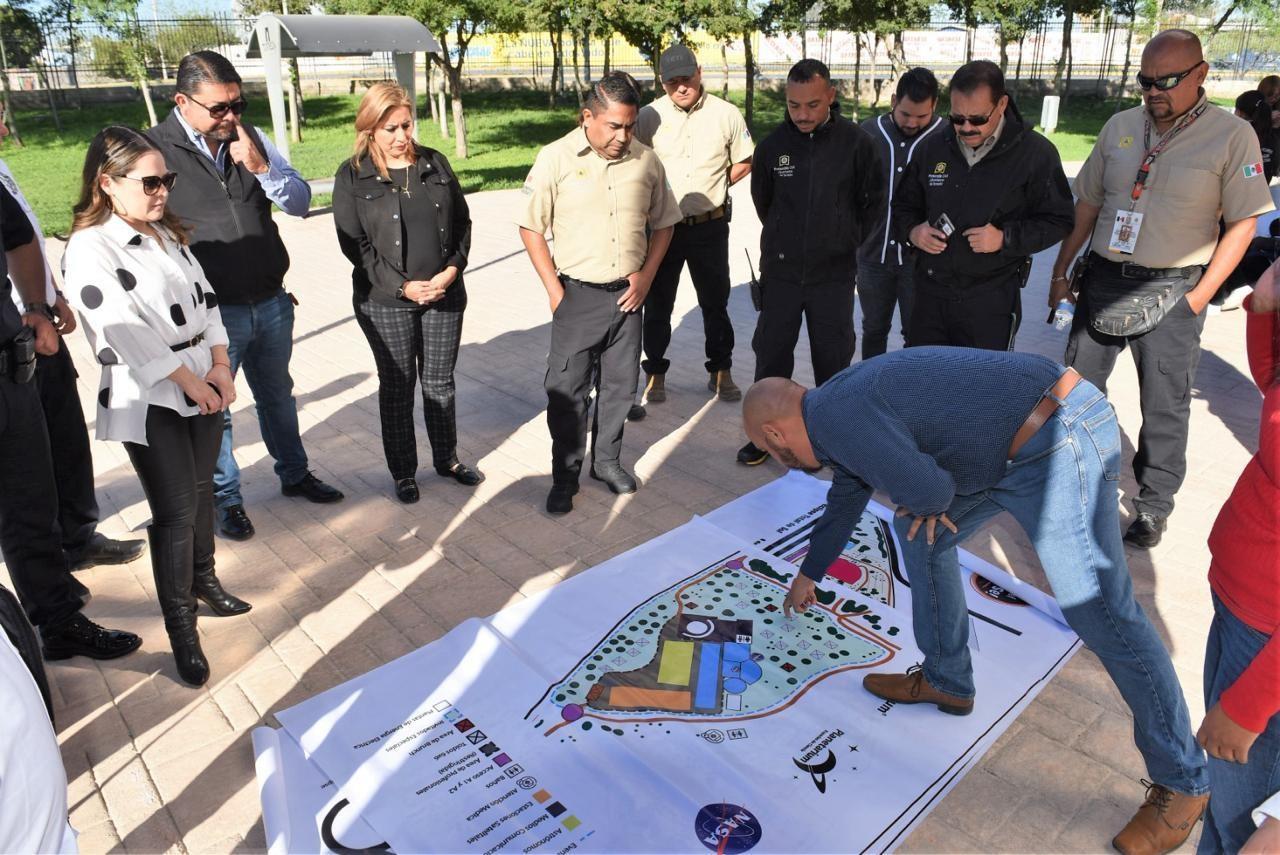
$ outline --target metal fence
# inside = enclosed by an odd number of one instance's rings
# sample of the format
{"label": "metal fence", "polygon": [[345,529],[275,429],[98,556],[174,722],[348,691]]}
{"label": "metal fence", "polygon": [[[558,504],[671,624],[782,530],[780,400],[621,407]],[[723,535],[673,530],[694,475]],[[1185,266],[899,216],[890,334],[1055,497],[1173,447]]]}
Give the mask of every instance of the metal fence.
{"label": "metal fence", "polygon": [[[153,82],[171,81],[179,58],[193,50],[214,48],[234,61],[247,81],[263,77],[260,61],[246,59],[244,45],[253,25],[250,18],[213,14],[164,19],[121,19],[109,24],[41,19],[25,29],[10,27],[0,34],[11,89],[85,92],[96,87],[133,83],[140,67]],[[971,58],[1003,59],[1012,80],[1052,79],[1062,52],[1062,21],[1046,22],[1002,46],[999,30],[992,26],[966,27],[953,21],[940,20],[902,34],[901,40],[877,40],[872,35],[812,29],[804,33],[753,36],[754,58],[761,78],[778,78],[797,60],[808,55],[826,61],[837,76],[872,81],[894,76],[889,49],[894,49],[898,63],[926,65],[944,74]],[[1127,54],[1131,73],[1137,67],[1139,51],[1152,29],[1149,23],[1134,25],[1123,19],[1074,21],[1069,68],[1073,81],[1115,81],[1124,73]],[[481,33],[470,44],[464,67],[465,76],[523,78],[535,85],[546,85],[554,63],[553,43],[548,33]],[[1181,20],[1166,23],[1201,30],[1215,75],[1248,79],[1280,68],[1280,31],[1245,20],[1231,23],[1210,38],[1207,27]],[[573,86],[574,72],[585,81],[607,67],[626,69],[643,79],[653,72],[647,57],[620,37],[581,42],[566,32],[563,43],[565,83]],[[306,58],[298,61],[304,86],[332,90],[354,81],[393,77],[389,54],[368,57]],[[746,55],[741,39],[722,44],[698,32],[690,35],[710,81],[727,74],[729,81],[740,81]]]}

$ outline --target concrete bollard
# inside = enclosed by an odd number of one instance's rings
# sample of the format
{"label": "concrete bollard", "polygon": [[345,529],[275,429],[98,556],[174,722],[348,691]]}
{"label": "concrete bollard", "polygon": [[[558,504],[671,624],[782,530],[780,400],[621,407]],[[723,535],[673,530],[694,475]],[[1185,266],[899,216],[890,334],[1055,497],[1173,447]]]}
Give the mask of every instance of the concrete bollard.
{"label": "concrete bollard", "polygon": [[1056,95],[1046,95],[1043,100],[1040,121],[1039,123],[1043,133],[1050,134],[1055,131],[1058,121],[1059,115],[1060,97]]}

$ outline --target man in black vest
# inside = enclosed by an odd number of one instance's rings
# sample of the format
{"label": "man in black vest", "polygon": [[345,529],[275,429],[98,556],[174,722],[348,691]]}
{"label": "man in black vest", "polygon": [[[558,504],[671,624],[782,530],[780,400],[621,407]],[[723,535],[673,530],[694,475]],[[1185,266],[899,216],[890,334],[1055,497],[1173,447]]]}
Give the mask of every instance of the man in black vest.
{"label": "man in black vest", "polygon": [[[226,58],[211,50],[186,55],[178,67],[176,106],[165,121],[147,133],[162,148],[168,167],[180,176],[169,196],[168,207],[194,229],[191,246],[213,288],[230,341],[228,349],[233,374],[243,365],[256,405],[262,435],[285,494],[321,503],[341,501],[343,494],[311,475],[300,435],[292,379],[289,373],[295,304],[282,285],[290,260],[271,216],[273,203],[292,216],[304,216],[310,207],[310,188],[258,129],[240,122],[245,107],[239,74]],[[240,489],[240,472],[233,454],[232,424],[229,410],[213,485],[222,535],[239,540],[251,538],[255,530],[245,511]]]}

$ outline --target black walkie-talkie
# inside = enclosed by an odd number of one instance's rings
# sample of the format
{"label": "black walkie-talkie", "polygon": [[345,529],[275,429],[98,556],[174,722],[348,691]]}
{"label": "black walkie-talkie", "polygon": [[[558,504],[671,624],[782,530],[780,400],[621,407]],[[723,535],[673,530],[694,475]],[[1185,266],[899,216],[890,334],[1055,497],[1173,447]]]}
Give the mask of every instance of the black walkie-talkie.
{"label": "black walkie-talkie", "polygon": [[752,264],[749,251],[743,249],[746,255],[750,273],[749,287],[751,300],[754,308],[757,312],[762,311],[762,286],[758,280]]}

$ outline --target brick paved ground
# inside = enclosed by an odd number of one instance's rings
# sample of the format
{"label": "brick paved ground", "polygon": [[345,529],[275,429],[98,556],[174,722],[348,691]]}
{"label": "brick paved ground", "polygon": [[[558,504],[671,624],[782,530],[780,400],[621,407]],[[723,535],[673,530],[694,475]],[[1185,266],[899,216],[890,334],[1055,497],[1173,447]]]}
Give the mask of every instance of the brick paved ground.
{"label": "brick paved ground", "polygon": [[[736,407],[710,401],[703,385],[700,318],[687,282],[678,304],[669,400],[627,430],[625,457],[645,483],[636,495],[618,499],[586,478],[573,515],[552,520],[540,508],[550,476],[542,383],[550,315],[509,220],[518,190],[470,197],[476,224],[468,283],[470,302],[458,368],[460,456],[485,470],[488,481],[473,492],[424,472],[422,503],[407,508],[394,500],[381,453],[372,358],[352,318],[347,265],[337,251],[329,215],[281,223],[294,261],[288,284],[301,300],[293,367],[305,440],[317,474],[347,492],[345,503],[320,507],[280,496],[244,384],[234,415],[247,504],[259,534],[247,543],[218,542],[218,571],[231,590],[255,603],[246,619],[203,619],[199,625],[214,677],[201,691],[177,683],[147,561],[82,574],[95,596],[87,611],[96,620],[142,634],[142,651],[117,662],[70,661],[49,666],[73,817],[83,851],[221,851],[265,848],[248,731],[279,710],[437,638],[466,617],[486,615],[702,514],[780,474],[774,465],[745,469],[732,459],[742,440]],[[1131,742],[1129,717],[1093,655],[1079,654],[905,845],[909,851],[1101,851],[1142,797],[1140,760]],[[1246,377],[1241,312],[1210,318],[1194,400],[1190,473],[1165,543],[1152,553],[1129,556],[1140,597],[1172,650],[1197,723],[1202,712],[1199,668],[1210,615],[1205,538],[1216,512],[1255,445],[1259,396]],[[94,443],[104,531],[141,536],[149,514],[137,480],[119,444]],[[974,540],[974,551],[1029,578],[1040,579],[1037,561],[1015,525],[1003,518]],[[1060,357],[1064,337],[1042,323],[1050,259],[1040,258],[1026,298],[1029,318],[1018,347]],[[1131,455],[1138,425],[1135,375],[1125,358],[1111,387]],[[745,287],[736,287],[730,303],[738,335],[738,379],[750,380],[753,314]],[[740,191],[732,259],[736,282],[747,280],[742,247],[755,248],[758,227]],[[72,339],[89,414],[98,377],[82,336]]]}

